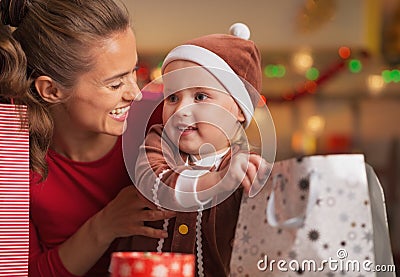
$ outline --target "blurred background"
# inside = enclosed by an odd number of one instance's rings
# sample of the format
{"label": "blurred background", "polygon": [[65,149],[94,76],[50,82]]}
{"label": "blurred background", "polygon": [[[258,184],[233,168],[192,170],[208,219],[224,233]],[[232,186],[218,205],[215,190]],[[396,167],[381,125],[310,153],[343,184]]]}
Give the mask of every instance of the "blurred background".
{"label": "blurred background", "polygon": [[[258,0],[246,1],[232,0],[204,1],[156,0],[148,1],[124,0],[132,15],[133,25],[137,38],[140,67],[138,77],[141,87],[160,76],[160,64],[168,51],[191,38],[213,33],[226,33],[231,23],[242,22],[251,28],[251,38],[257,45],[262,54],[262,63],[264,76],[262,96],[270,111],[275,124],[277,139],[277,161],[302,155],[345,153],[363,153],[367,163],[371,164],[377,173],[385,193],[392,247],[398,270],[400,266],[400,65],[400,0]],[[157,86],[153,90],[145,93],[145,101],[162,97]]]}

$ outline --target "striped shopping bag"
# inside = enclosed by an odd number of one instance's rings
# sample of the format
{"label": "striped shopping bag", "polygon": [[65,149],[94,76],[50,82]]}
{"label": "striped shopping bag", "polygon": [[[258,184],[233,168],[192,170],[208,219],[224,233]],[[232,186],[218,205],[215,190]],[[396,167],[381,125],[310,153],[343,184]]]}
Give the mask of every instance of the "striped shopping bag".
{"label": "striped shopping bag", "polygon": [[27,110],[25,106],[9,104],[0,104],[0,276],[28,276],[29,236],[29,137],[28,128],[21,123],[26,121],[27,114]]}

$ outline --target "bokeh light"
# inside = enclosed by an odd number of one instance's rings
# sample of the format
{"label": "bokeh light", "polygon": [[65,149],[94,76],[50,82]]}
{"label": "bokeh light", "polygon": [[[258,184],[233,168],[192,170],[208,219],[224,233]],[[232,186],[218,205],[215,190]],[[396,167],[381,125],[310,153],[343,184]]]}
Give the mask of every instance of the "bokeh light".
{"label": "bokeh light", "polygon": [[356,59],[351,59],[353,60],[350,60],[348,64],[348,69],[349,67],[350,72],[355,73],[359,73],[362,69],[362,64],[360,60]]}
{"label": "bokeh light", "polygon": [[338,52],[339,56],[343,59],[346,59],[350,57],[351,53],[351,51],[349,47],[343,46],[339,48]]}
{"label": "bokeh light", "polygon": [[315,81],[317,78],[318,80],[319,74],[319,70],[317,68],[313,67],[309,68],[306,72],[306,77],[308,80]]}

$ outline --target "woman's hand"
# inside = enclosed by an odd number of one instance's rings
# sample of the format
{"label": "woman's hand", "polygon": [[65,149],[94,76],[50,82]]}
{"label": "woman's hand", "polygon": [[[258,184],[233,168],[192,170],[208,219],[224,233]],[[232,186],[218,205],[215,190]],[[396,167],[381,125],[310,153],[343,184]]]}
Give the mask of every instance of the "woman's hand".
{"label": "woman's hand", "polygon": [[169,234],[162,230],[144,226],[143,221],[155,221],[173,217],[177,214],[174,212],[158,210],[156,206],[142,196],[135,186],[131,185],[122,189],[118,195],[101,211],[93,218],[95,231],[99,240],[108,243],[118,237],[125,237],[133,235],[141,235],[156,238],[165,238]]}
{"label": "woman's hand", "polygon": [[157,238],[162,238],[167,236],[166,232],[152,228],[143,226],[143,221],[154,221],[175,216],[175,212],[159,211],[151,202],[144,199],[134,186],[130,185],[120,191],[118,195],[103,209],[88,220],[67,240],[59,246],[59,254],[62,262],[68,271],[76,275],[80,276],[86,273],[98,260],[110,245],[113,240],[119,237],[124,237],[134,235],[142,235]]}

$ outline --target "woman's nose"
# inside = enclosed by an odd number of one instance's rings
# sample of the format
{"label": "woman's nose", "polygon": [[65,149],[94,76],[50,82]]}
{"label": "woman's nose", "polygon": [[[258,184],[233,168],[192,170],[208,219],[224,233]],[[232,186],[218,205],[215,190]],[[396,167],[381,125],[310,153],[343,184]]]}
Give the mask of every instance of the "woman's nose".
{"label": "woman's nose", "polygon": [[142,99],[142,95],[141,91],[138,86],[136,82],[137,81],[131,80],[133,81],[129,82],[127,89],[124,94],[123,97],[125,100],[132,101],[139,101]]}

